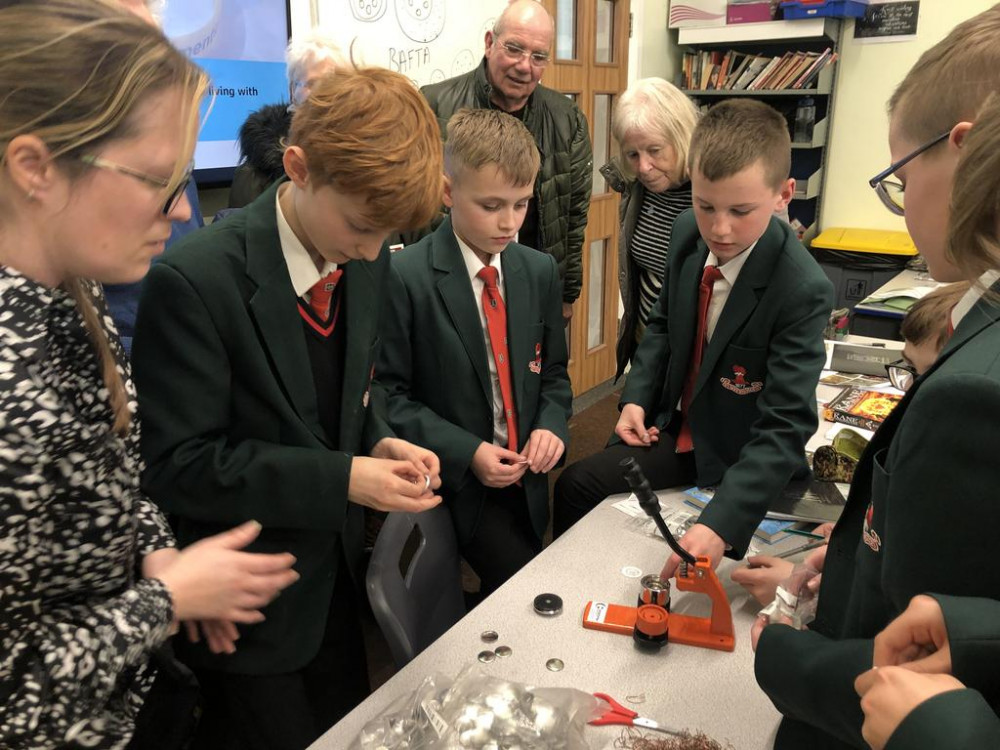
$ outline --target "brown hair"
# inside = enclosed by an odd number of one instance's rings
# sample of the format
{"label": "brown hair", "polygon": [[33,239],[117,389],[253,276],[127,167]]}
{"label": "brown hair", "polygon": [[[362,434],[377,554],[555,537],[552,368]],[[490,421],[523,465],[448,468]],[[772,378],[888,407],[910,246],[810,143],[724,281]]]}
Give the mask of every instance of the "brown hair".
{"label": "brown hair", "polygon": [[464,169],[478,170],[488,165],[495,165],[503,176],[514,186],[520,187],[534,183],[540,164],[540,155],[532,134],[520,120],[506,113],[489,109],[461,109],[451,117],[447,125],[447,141],[444,148],[444,171],[452,180],[456,180]]}
{"label": "brown hair", "polygon": [[900,133],[917,145],[951,129],[959,121],[972,121],[983,102],[1000,86],[1000,3],[958,25],[942,40],[924,52],[896,89],[888,103],[888,109]]}
{"label": "brown hair", "polygon": [[949,259],[962,273],[965,278],[976,279],[989,269],[1000,269],[1000,151],[1000,93],[994,93],[986,101],[965,138],[956,169],[951,197],[947,254]]}
{"label": "brown hair", "polygon": [[305,153],[310,176],[320,184],[330,184],[338,190],[364,198],[364,219],[375,227],[404,230],[418,228],[430,222],[441,204],[443,189],[441,135],[435,116],[421,94],[406,76],[381,68],[338,69],[337,75],[324,77],[314,85],[306,102],[296,108],[287,143],[301,147]]}
{"label": "brown hair", "polygon": [[[75,180],[89,168],[78,159],[81,155],[93,152],[108,142],[130,137],[135,133],[134,111],[151,97],[175,87],[183,91],[187,105],[181,112],[163,114],[178,117],[178,124],[188,136],[166,192],[175,188],[186,168],[196,132],[197,105],[208,84],[207,76],[175,49],[158,29],[108,0],[45,0],[0,7],[0,166],[4,165],[8,143],[19,135],[32,134],[40,138],[62,170]],[[114,416],[114,430],[127,433],[131,417],[125,387],[104,328],[84,283],[71,278],[63,284],[75,300],[97,351]]]}
{"label": "brown hair", "polygon": [[701,118],[693,134],[689,154],[688,166],[690,173],[697,169],[707,180],[714,181],[733,176],[760,161],[763,165],[767,184],[777,191],[789,175],[791,163],[791,143],[787,124],[784,117],[772,107],[759,101],[747,99],[730,99],[715,105]]}
{"label": "brown hair", "polygon": [[901,337],[917,346],[933,340],[936,351],[940,352],[950,337],[950,312],[971,286],[968,282],[958,282],[934,289],[912,305],[901,323],[900,332]]}

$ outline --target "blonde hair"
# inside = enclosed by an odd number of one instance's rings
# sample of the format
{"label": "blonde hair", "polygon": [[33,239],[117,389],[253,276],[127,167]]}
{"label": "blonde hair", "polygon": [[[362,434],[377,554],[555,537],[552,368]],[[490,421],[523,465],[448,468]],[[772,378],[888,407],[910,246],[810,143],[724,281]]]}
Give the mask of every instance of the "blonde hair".
{"label": "blonde hair", "polygon": [[540,164],[540,155],[533,136],[521,121],[507,113],[489,109],[462,109],[452,116],[447,125],[447,139],[444,149],[444,172],[453,180],[459,180],[461,171],[468,169],[477,171],[488,165],[495,165],[499,171],[513,186],[520,187],[534,183]]}
{"label": "blonde hair", "polygon": [[958,25],[942,40],[924,52],[896,89],[889,101],[888,108],[899,133],[917,145],[953,128],[957,122],[973,120],[981,105],[992,92],[1000,88],[1000,3]]}
{"label": "blonde hair", "polygon": [[408,230],[427,225],[438,211],[443,196],[442,153],[440,131],[436,119],[427,102],[407,77],[383,68],[344,69],[331,77],[325,77],[313,87],[307,100],[295,111],[288,139],[289,144],[305,151],[310,178],[321,184],[330,184],[340,191],[364,198],[363,218],[373,226],[384,229]]}
{"label": "blonde hair", "polygon": [[634,132],[661,138],[674,150],[677,160],[676,168],[678,181],[685,181],[688,176],[687,160],[691,139],[698,122],[699,114],[697,107],[682,91],[662,78],[653,77],[638,80],[617,98],[612,115],[612,135],[621,147],[621,168],[629,179],[635,178],[625,151],[624,141],[627,133]]}
{"label": "blonde hair", "polygon": [[789,175],[791,163],[791,143],[787,124],[784,117],[772,107],[759,101],[747,99],[730,99],[713,106],[700,120],[692,136],[687,165],[692,173],[696,168],[707,180],[714,181],[733,176],[759,162],[763,164],[765,180],[770,187],[778,191]]}
{"label": "blonde hair", "polygon": [[[160,31],[118,5],[104,0],[43,0],[0,8],[0,167],[6,164],[6,148],[16,136],[31,134],[43,140],[53,161],[72,179],[78,179],[88,168],[78,157],[99,150],[104,144],[135,135],[134,110],[151,97],[174,87],[183,91],[187,105],[177,116],[187,138],[165,193],[180,184],[196,133],[197,105],[208,84],[207,77],[170,44]],[[96,349],[114,416],[114,429],[122,434],[128,431],[131,417],[125,387],[109,342],[89,293],[79,279],[68,279],[63,285],[75,300]]]}
{"label": "blonde hair", "polygon": [[900,334],[903,339],[918,345],[933,341],[936,352],[940,352],[951,336],[950,312],[970,288],[969,282],[957,282],[936,289],[915,302],[904,317],[900,327]]}
{"label": "blonde hair", "polygon": [[1000,269],[1000,164],[1000,90],[987,98],[965,138],[955,173],[950,202],[949,229],[947,251],[948,259],[958,268],[966,279],[977,279],[987,270]]}

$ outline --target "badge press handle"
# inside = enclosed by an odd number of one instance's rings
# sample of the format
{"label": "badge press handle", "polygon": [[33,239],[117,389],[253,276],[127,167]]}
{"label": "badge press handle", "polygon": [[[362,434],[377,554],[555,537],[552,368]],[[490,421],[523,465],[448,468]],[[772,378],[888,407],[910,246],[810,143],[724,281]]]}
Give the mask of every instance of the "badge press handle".
{"label": "badge press handle", "polygon": [[[720,582],[712,568],[710,558],[703,556],[695,557],[679,545],[661,517],[659,502],[638,465],[632,457],[621,462],[625,478],[638,500],[640,506],[654,521],[670,547],[682,559],[675,576],[678,590],[704,594],[710,598],[712,604],[710,617],[699,617],[674,613],[668,613],[668,638],[670,642],[733,652],[735,644],[731,607]],[[631,635],[637,622],[638,608],[589,601],[584,611],[583,627]]]}

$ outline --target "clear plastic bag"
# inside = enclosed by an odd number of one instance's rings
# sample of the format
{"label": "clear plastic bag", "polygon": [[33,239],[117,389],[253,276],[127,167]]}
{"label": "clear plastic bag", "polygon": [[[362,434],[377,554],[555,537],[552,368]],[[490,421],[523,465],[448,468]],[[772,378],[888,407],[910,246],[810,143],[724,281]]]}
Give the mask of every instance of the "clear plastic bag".
{"label": "clear plastic bag", "polygon": [[815,617],[817,602],[817,589],[807,584],[821,574],[818,571],[804,564],[797,564],[787,579],[778,586],[774,601],[761,610],[759,617],[768,619],[770,623],[783,623],[798,629],[804,629]]}
{"label": "clear plastic bag", "polygon": [[522,750],[587,750],[589,746],[582,736],[586,722],[598,714],[599,702],[591,694],[569,688],[536,688],[485,675],[476,665],[466,668],[454,681],[440,674],[428,677],[412,694],[397,701],[387,712],[367,723],[352,745],[352,750],[499,750],[507,748]]}

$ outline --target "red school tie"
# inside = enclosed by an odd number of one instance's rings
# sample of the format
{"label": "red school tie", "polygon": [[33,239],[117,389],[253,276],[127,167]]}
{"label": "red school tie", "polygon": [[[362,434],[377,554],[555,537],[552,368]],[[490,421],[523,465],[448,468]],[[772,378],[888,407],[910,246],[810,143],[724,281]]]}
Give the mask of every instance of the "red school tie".
{"label": "red school tie", "polygon": [[329,273],[314,284],[309,291],[309,303],[311,308],[320,320],[325,321],[330,317],[330,301],[343,272],[341,268]]}
{"label": "red school tie", "polygon": [[299,300],[299,312],[304,321],[323,337],[328,338],[335,329],[339,312],[342,295],[338,295],[334,308],[331,312],[331,299],[343,274],[343,269],[338,269],[325,275],[311,287],[308,293],[309,297],[308,301],[309,307],[315,315],[315,319],[305,310],[302,299]]}
{"label": "red school tie", "polygon": [[508,434],[508,449],[516,453],[518,442],[507,341],[507,323],[505,306],[498,289],[498,270],[491,266],[486,266],[477,273],[477,277],[483,280],[485,285],[482,297],[482,302],[487,324],[491,348],[496,366],[506,419]]}
{"label": "red school tie", "polygon": [[697,330],[687,376],[681,400],[682,424],[676,442],[676,452],[681,453],[692,451],[694,447],[688,417],[688,413],[705,348],[708,312],[715,282],[724,277],[716,265],[705,266],[699,289]]}

